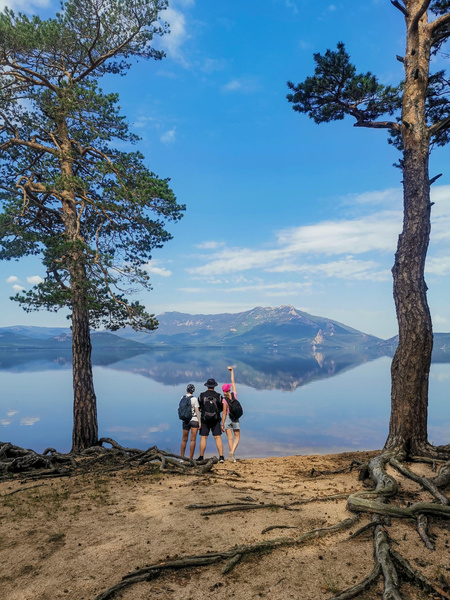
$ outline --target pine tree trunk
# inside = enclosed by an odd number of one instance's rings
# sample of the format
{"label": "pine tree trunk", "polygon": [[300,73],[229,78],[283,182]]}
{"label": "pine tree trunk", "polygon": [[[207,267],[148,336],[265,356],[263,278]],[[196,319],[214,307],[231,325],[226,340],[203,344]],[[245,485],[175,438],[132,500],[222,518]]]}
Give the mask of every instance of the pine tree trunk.
{"label": "pine tree trunk", "polygon": [[91,345],[89,321],[89,311],[87,299],[87,287],[88,283],[84,259],[84,241],[80,232],[80,226],[73,180],[73,166],[72,151],[66,121],[62,117],[58,125],[59,136],[61,140],[61,176],[67,187],[62,194],[62,215],[65,227],[65,237],[71,245],[67,258],[70,277],[72,320],[72,361],[74,397],[73,402],[73,420],[72,451],[77,452],[97,444],[98,440],[98,427],[96,397],[94,389],[91,355],[92,349]]}
{"label": "pine tree trunk", "polygon": [[429,133],[425,118],[425,98],[428,80],[428,69],[430,53],[430,44],[426,28],[426,13],[421,19],[417,27],[411,27],[412,20],[422,4],[421,0],[411,0],[407,7],[410,16],[407,20],[407,49],[405,59],[405,81],[402,117],[404,212],[403,231],[400,235],[393,269],[394,297],[399,328],[399,344],[392,363],[391,413],[389,434],[384,449],[402,450],[409,454],[421,453],[427,446],[428,385],[433,341],[432,324],[426,294],[427,288],[424,276],[425,263],[430,233],[430,189],[428,167],[429,145]]}
{"label": "pine tree trunk", "polygon": [[73,424],[72,451],[79,451],[97,444],[98,440],[97,408],[94,388],[91,355],[91,344],[89,324],[89,316],[84,289],[84,285],[86,281],[86,274],[81,261],[76,261],[71,274],[72,284],[72,352],[74,401],[73,406]]}

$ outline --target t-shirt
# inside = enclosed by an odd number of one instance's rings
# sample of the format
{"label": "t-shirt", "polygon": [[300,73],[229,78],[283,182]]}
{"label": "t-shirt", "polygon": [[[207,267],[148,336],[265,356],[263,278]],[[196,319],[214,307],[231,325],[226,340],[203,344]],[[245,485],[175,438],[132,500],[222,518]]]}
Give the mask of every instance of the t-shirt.
{"label": "t-shirt", "polygon": [[199,404],[198,399],[194,396],[190,396],[191,402],[192,420],[198,421],[197,414],[196,416],[195,408],[199,409]]}

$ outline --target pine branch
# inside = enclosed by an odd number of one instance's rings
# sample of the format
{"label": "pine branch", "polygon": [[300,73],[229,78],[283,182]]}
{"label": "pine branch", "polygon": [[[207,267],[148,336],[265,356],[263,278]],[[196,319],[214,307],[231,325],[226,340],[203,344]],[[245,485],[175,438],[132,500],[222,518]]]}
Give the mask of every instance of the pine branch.
{"label": "pine branch", "polygon": [[436,123],[429,128],[429,131],[430,137],[434,136],[439,132],[450,127],[450,116]]}
{"label": "pine branch", "polygon": [[398,131],[401,129],[399,124],[395,122],[389,121],[369,121],[359,120],[352,126],[357,127],[361,127],[377,129],[388,129]]}
{"label": "pine branch", "polygon": [[391,4],[396,7],[399,11],[403,13],[405,17],[409,18],[409,14],[405,7],[396,0],[391,0]]}
{"label": "pine branch", "polygon": [[429,30],[430,28],[432,34],[435,34],[440,28],[450,24],[450,12],[439,17],[433,21],[429,24]]}
{"label": "pine branch", "polygon": [[414,17],[410,25],[410,26],[409,30],[412,31],[416,29],[421,19],[428,9],[431,2],[431,0],[425,0],[422,5],[421,7]]}

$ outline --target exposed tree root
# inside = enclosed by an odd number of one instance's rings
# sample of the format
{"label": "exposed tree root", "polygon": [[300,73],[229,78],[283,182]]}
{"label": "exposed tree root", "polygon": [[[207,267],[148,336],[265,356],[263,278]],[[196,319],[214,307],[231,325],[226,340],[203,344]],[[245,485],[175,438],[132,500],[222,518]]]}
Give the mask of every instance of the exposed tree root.
{"label": "exposed tree root", "polygon": [[222,571],[223,575],[230,572],[240,561],[243,557],[255,553],[272,551],[279,548],[291,546],[301,545],[312,539],[326,536],[351,527],[359,519],[358,515],[353,515],[345,520],[328,527],[314,529],[295,538],[284,537],[260,542],[254,544],[237,546],[225,551],[201,555],[184,557],[174,560],[164,561],[135,571],[123,577],[122,581],[112,586],[97,596],[94,600],[109,600],[119,591],[140,582],[152,579],[160,575],[165,571],[170,571],[203,566],[207,566],[211,564],[226,561]]}
{"label": "exposed tree root", "polygon": [[[197,476],[209,472],[217,461],[216,457],[199,462],[167,452],[160,450],[155,446],[151,447],[146,450],[125,448],[110,438],[101,438],[98,445],[78,453],[61,454],[52,448],[48,448],[41,454],[29,449],[22,448],[6,442],[0,442],[0,481],[12,479],[29,480],[70,476],[80,473],[97,469],[103,472],[119,470],[139,466],[150,466],[163,473],[185,474]],[[109,444],[112,448],[106,448],[101,444]]]}
{"label": "exposed tree root", "polygon": [[212,515],[238,511],[243,511],[263,509],[281,509],[291,511],[298,511],[301,509],[292,508],[293,504],[298,504],[298,502],[286,505],[281,505],[273,503],[259,503],[253,502],[249,503],[245,502],[235,502],[237,503],[215,504],[192,504],[185,507],[186,509],[193,510],[214,509],[200,514],[203,516],[208,516]]}
{"label": "exposed tree root", "polygon": [[399,461],[392,457],[389,462],[393,466],[401,473],[405,476],[412,480],[421,485],[433,495],[441,504],[448,505],[449,501],[439,490],[437,485],[433,481],[423,477],[421,477],[410,470],[400,463]]}
{"label": "exposed tree root", "polygon": [[[372,516],[372,521],[361,526],[347,539],[352,539],[372,529],[374,542],[374,566],[372,572],[359,582],[335,596],[330,600],[348,600],[361,595],[383,577],[384,585],[383,600],[401,600],[401,586],[404,581],[419,587],[434,597],[450,600],[449,592],[417,571],[401,554],[393,550],[387,530],[391,519],[412,519],[416,520],[419,537],[430,551],[435,549],[433,537],[428,531],[429,521],[432,517],[450,519],[450,500],[442,491],[450,485],[450,459],[441,464],[438,475],[429,478],[418,475],[404,465],[405,454],[385,451],[365,465],[358,465],[361,480],[369,477],[375,487],[350,494],[337,494],[297,500],[286,504],[262,503],[246,495],[236,502],[220,504],[192,504],[185,508],[192,510],[201,510],[204,516],[237,511],[248,511],[264,509],[282,509],[286,511],[299,511],[298,505],[347,498],[347,507],[353,516],[332,526],[314,529],[299,536],[277,538],[239,546],[223,551],[168,560],[131,572],[120,581],[97,596],[95,600],[110,600],[118,593],[138,583],[150,581],[167,573],[183,569],[204,567],[223,562],[222,574],[230,573],[247,556],[260,552],[273,552],[280,548],[299,546],[313,539],[330,535],[353,526],[363,513]],[[0,441],[0,480],[15,479],[23,482],[50,477],[61,477],[98,470],[102,472],[146,466],[163,473],[203,475],[212,469],[217,459],[198,462],[162,451],[155,447],[144,450],[123,447],[110,438],[103,438],[98,445],[78,454],[59,454],[54,448],[48,448],[41,454]],[[419,501],[408,504],[399,503],[399,484],[385,469],[388,465],[419,486],[433,497],[434,501]],[[436,454],[430,453],[427,462],[434,466],[446,455],[442,448]],[[277,529],[296,529],[292,524],[267,526],[261,534]],[[320,472],[321,476],[345,471]],[[408,500],[415,495],[408,492]],[[22,489],[31,489],[39,486],[30,486]],[[420,448],[423,453],[428,449]]]}

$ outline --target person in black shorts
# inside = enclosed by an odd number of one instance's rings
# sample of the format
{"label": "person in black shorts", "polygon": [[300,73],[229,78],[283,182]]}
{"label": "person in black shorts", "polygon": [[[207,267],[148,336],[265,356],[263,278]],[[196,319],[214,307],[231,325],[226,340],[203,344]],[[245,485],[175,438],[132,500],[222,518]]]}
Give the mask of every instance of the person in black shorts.
{"label": "person in black shorts", "polygon": [[185,395],[190,396],[192,417],[189,422],[182,421],[182,438],[180,456],[184,457],[187,443],[190,433],[190,447],[189,455],[190,459],[193,459],[195,450],[197,434],[200,426],[200,417],[198,399],[193,394],[195,390],[195,386],[193,384],[189,384],[186,389],[187,394]]}
{"label": "person in black shorts", "polygon": [[200,394],[198,400],[201,414],[200,445],[200,455],[197,460],[203,460],[209,433],[212,432],[219,454],[219,462],[223,463],[225,460],[223,454],[223,445],[221,437],[222,432],[221,423],[221,413],[223,408],[222,401],[222,396],[213,389],[219,384],[213,378],[209,378],[205,384],[208,389]]}

